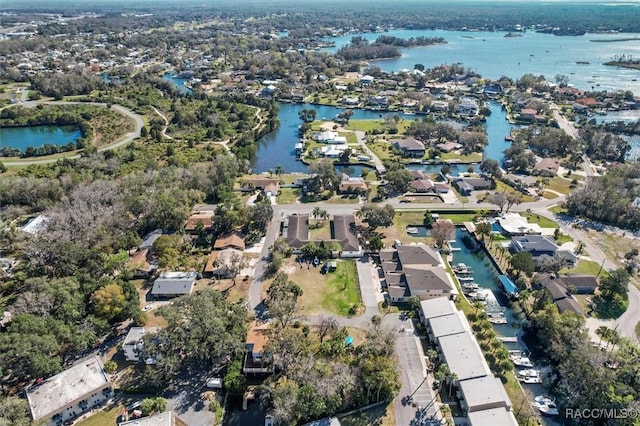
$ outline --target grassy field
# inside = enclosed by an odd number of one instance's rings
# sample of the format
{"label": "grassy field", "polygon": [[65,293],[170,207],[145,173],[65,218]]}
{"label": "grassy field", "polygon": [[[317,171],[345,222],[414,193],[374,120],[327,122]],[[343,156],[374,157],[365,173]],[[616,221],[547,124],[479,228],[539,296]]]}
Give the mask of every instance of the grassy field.
{"label": "grassy field", "polygon": [[86,419],[75,424],[78,426],[95,426],[116,425],[119,414],[123,411],[124,405],[118,404],[109,409],[108,407],[105,409],[97,412]]}
{"label": "grassy field", "polygon": [[381,161],[382,160],[389,158],[393,155],[391,151],[391,147],[387,142],[380,140],[373,143],[368,143],[367,145]]}
{"label": "grassy field", "polygon": [[281,188],[278,194],[276,199],[278,204],[293,204],[298,200],[300,190],[295,188]]}
{"label": "grassy field", "polygon": [[521,213],[521,217],[522,216],[527,218],[528,223],[533,223],[537,224],[542,228],[557,228],[559,227],[557,223],[547,218],[534,213],[530,214],[525,213]]}
{"label": "grassy field", "polygon": [[442,161],[451,160],[458,160],[464,163],[477,163],[482,161],[482,154],[475,152],[468,154],[464,155],[454,152],[450,152],[448,153],[444,153],[439,156]]}
{"label": "grassy field", "polygon": [[575,267],[573,268],[565,268],[560,271],[560,273],[586,274],[597,276],[599,272],[601,278],[607,273],[605,269],[601,267],[598,262],[590,261],[582,259],[579,259]]}
{"label": "grassy field", "polygon": [[368,426],[372,425],[379,426],[395,426],[395,422],[393,404],[389,403],[387,406],[383,405],[378,406],[365,411],[340,418],[341,425],[346,426]]}
{"label": "grassy field", "polygon": [[305,313],[329,312],[347,317],[352,306],[361,304],[356,266],[354,260],[338,261],[336,270],[326,274],[320,274],[320,268],[303,266],[293,265],[297,268],[290,278],[302,287],[303,293],[299,300],[300,305]]}
{"label": "grassy field", "polygon": [[567,212],[567,210],[563,207],[559,205],[557,205],[550,207],[548,210],[553,213],[556,214],[566,214]]}
{"label": "grassy field", "polygon": [[337,195],[333,197],[332,197],[328,200],[325,202],[332,204],[357,204],[359,201],[359,197],[355,196],[343,195]]}

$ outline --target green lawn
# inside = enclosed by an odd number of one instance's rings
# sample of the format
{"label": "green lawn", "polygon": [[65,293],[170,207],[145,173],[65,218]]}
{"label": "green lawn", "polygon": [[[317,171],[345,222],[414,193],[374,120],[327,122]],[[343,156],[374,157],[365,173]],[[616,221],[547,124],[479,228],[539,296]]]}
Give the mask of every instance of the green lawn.
{"label": "green lawn", "polygon": [[281,188],[277,197],[277,204],[294,204],[297,200],[300,190],[295,188]]}
{"label": "green lawn", "polygon": [[355,204],[359,202],[359,197],[354,195],[336,195],[325,202],[332,204]]}
{"label": "green lawn", "polygon": [[337,263],[337,269],[333,272],[327,273],[326,286],[324,293],[323,291],[321,304],[324,309],[342,316],[348,316],[351,306],[361,304],[357,272],[355,261],[350,260],[348,261],[341,261]]}
{"label": "green lawn", "polygon": [[547,210],[555,214],[566,214],[567,212],[567,210],[563,207],[560,205],[556,205],[551,207]]}
{"label": "green lawn", "polygon": [[482,154],[476,152],[468,154],[462,155],[458,153],[454,152],[450,152],[448,153],[444,153],[439,156],[442,161],[451,160],[458,160],[464,163],[477,163],[482,161]]}
{"label": "green lawn", "polygon": [[551,220],[542,216],[535,214],[521,213],[521,217],[522,216],[527,218],[528,223],[534,223],[538,224],[542,228],[558,228],[558,224]]}
{"label": "green lawn", "polygon": [[86,419],[77,423],[77,426],[96,426],[115,425],[119,414],[121,413],[123,406],[119,404],[108,410],[101,410],[97,412],[93,415]]}
{"label": "green lawn", "polygon": [[575,267],[573,268],[565,268],[560,271],[560,273],[585,274],[596,276],[600,273],[600,277],[607,275],[606,269],[602,268],[598,262],[579,259]]}
{"label": "green lawn", "polygon": [[475,211],[467,213],[439,213],[439,218],[444,219],[448,219],[452,220],[456,224],[461,224],[464,222],[472,222],[474,217],[476,213]]}

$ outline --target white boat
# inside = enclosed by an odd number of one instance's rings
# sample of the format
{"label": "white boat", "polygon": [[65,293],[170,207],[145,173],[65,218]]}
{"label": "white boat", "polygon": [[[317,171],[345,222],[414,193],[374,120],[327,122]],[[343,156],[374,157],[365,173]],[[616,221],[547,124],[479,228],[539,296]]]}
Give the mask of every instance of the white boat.
{"label": "white boat", "polygon": [[532,362],[527,356],[523,355],[512,354],[510,357],[511,360],[516,366],[521,367],[531,368],[533,367],[533,363]]}
{"label": "white boat", "polygon": [[457,274],[468,274],[472,273],[471,269],[466,265],[463,263],[459,263],[453,266],[453,271]]}
{"label": "white boat", "polygon": [[407,227],[406,230],[407,233],[410,234],[417,234],[419,231],[417,227]]}
{"label": "white boat", "polygon": [[523,383],[528,384],[538,384],[542,383],[542,378],[538,376],[526,376],[524,377],[518,377],[518,380]]}
{"label": "white boat", "polygon": [[479,285],[475,283],[463,283],[462,286],[463,290],[473,291],[479,289]]}
{"label": "white boat", "polygon": [[518,376],[523,377],[540,377],[540,370],[534,369],[525,369],[517,372]]}
{"label": "white boat", "polygon": [[475,279],[472,277],[458,277],[458,280],[461,281],[472,281]]}
{"label": "white boat", "polygon": [[475,301],[485,301],[486,299],[486,295],[482,293],[475,291],[474,291],[470,293],[469,292],[468,297]]}
{"label": "white boat", "polygon": [[488,321],[494,324],[507,324],[507,319],[505,318],[503,313],[499,312],[495,313],[489,313],[488,315]]}
{"label": "white boat", "polygon": [[544,415],[554,416],[559,415],[559,411],[553,399],[542,395],[540,395],[535,397],[533,405]]}

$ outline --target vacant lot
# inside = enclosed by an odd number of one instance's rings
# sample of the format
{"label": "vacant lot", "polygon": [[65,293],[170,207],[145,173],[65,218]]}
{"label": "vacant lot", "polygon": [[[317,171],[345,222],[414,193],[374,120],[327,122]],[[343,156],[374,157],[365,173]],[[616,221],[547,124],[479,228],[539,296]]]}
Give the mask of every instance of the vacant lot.
{"label": "vacant lot", "polygon": [[302,287],[303,293],[298,303],[306,314],[328,312],[347,317],[352,306],[361,304],[356,266],[354,260],[339,260],[335,271],[324,274],[320,273],[321,268],[306,264],[298,265],[293,265],[296,269],[294,273],[290,275],[290,279]]}

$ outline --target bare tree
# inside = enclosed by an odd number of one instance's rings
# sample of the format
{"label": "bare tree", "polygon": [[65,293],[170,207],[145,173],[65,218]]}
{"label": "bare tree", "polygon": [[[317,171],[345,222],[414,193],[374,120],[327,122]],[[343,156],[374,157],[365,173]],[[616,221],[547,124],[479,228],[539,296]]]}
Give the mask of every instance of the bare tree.
{"label": "bare tree", "polygon": [[450,240],[453,236],[455,228],[452,222],[447,220],[439,220],[432,225],[431,236],[435,239],[435,243],[438,248],[442,248],[444,242]]}
{"label": "bare tree", "polygon": [[338,329],[338,323],[334,316],[323,316],[320,323],[318,331],[318,335],[321,344],[323,342],[324,338],[335,333]]}

